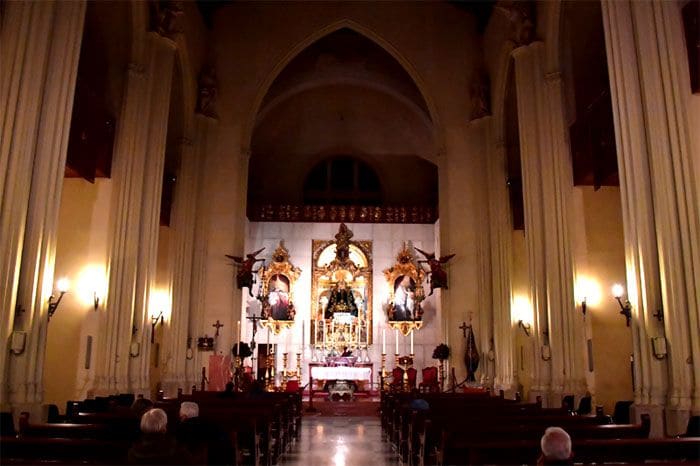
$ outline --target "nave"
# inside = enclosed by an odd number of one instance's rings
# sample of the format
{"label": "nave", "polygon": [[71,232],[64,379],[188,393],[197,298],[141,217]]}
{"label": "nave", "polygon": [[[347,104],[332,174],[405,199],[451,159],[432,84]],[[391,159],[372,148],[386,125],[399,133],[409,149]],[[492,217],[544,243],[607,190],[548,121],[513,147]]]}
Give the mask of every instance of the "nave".
{"label": "nave", "polygon": [[279,465],[288,466],[319,466],[332,465],[336,466],[389,465],[398,464],[398,456],[392,450],[390,444],[383,439],[379,417],[352,416],[350,417],[305,417],[303,421],[299,439],[282,459]]}

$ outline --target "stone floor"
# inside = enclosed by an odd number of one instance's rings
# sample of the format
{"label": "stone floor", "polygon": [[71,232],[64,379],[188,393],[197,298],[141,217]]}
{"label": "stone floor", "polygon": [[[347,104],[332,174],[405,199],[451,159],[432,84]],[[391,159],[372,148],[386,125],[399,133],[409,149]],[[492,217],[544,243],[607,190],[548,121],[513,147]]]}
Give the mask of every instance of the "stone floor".
{"label": "stone floor", "polygon": [[398,465],[398,457],[392,450],[390,444],[382,439],[380,420],[376,417],[305,417],[302,422],[302,426],[300,438],[284,456],[280,462],[280,466],[296,465],[301,466],[367,466]]}

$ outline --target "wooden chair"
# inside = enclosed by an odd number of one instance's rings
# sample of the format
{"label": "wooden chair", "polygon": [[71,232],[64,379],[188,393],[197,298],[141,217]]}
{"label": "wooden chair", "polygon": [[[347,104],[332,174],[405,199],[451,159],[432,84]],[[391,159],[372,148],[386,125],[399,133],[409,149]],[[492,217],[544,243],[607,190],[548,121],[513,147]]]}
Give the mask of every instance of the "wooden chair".
{"label": "wooden chair", "polygon": [[401,391],[403,386],[403,382],[404,370],[399,367],[395,367],[392,371],[392,381],[389,386],[390,390],[395,391]]}
{"label": "wooden chair", "polygon": [[422,381],[419,385],[419,390],[422,392],[439,392],[438,368],[434,366],[430,366],[422,369]]}

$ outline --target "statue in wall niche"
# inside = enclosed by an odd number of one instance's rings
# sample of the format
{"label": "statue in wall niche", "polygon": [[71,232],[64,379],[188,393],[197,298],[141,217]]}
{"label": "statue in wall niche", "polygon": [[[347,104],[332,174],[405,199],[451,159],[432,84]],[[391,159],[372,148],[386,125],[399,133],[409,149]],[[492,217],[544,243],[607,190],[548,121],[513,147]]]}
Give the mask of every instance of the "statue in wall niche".
{"label": "statue in wall niche", "polygon": [[429,297],[433,294],[434,289],[441,288],[448,289],[447,280],[447,273],[442,267],[443,264],[447,264],[456,254],[450,254],[436,259],[435,253],[428,253],[416,247],[414,248],[421,253],[425,258],[425,260],[419,260],[418,263],[427,263],[430,269],[429,275],[430,289]]}
{"label": "statue in wall niche", "polygon": [[248,288],[249,295],[253,298],[252,290],[254,275],[253,268],[256,262],[264,262],[264,259],[256,257],[265,249],[264,247],[256,251],[248,254],[247,253],[245,258],[237,256],[225,255],[229,259],[233,260],[238,269],[236,274],[237,286],[238,289]]}
{"label": "statue in wall niche", "polygon": [[164,0],[152,2],[151,16],[154,30],[160,35],[166,37],[171,37],[176,34],[184,32],[181,23],[181,19],[184,14],[184,5],[183,1]]}
{"label": "statue in wall niche", "polygon": [[470,120],[478,119],[490,115],[490,96],[489,81],[488,77],[485,73],[477,71],[473,75],[470,93],[471,99],[471,109]]}
{"label": "statue in wall niche", "polygon": [[535,27],[534,18],[534,8],[532,2],[519,0],[501,0],[495,5],[495,10],[503,13],[510,24],[511,39],[518,46],[527,45],[534,40]]}
{"label": "statue in wall niche", "polygon": [[196,112],[208,117],[217,118],[217,114],[215,110],[215,105],[218,92],[218,81],[216,77],[216,71],[214,67],[208,65],[203,67],[199,75],[198,82],[198,96]]}

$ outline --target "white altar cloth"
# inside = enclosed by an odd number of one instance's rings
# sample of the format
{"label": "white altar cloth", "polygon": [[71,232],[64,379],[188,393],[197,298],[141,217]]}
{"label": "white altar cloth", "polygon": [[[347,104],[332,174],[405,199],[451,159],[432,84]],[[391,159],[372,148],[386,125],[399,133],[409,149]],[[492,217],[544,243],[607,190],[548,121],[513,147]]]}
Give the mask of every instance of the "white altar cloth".
{"label": "white altar cloth", "polygon": [[311,375],[313,379],[318,380],[362,380],[371,382],[371,377],[372,369],[369,367],[341,367],[313,366],[311,368]]}

